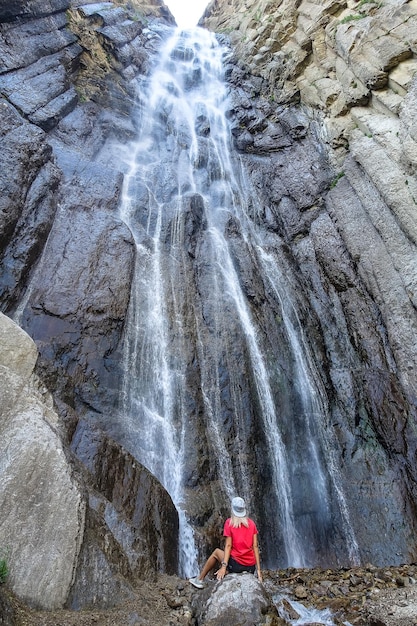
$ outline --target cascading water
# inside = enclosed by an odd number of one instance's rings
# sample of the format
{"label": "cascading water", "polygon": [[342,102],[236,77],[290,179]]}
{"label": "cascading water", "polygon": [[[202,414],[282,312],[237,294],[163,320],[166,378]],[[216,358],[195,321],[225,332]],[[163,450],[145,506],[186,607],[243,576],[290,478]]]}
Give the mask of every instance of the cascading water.
{"label": "cascading water", "polygon": [[[267,276],[273,290],[280,302],[285,325],[295,359],[297,376],[307,435],[309,469],[315,468],[317,480],[314,486],[316,491],[315,497],[320,498],[320,494],[327,493],[326,486],[326,480],[320,460],[317,443],[321,440],[326,458],[328,473],[333,485],[340,510],[344,533],[348,540],[347,545],[351,563],[358,566],[360,562],[359,548],[350,521],[348,509],[341,485],[341,481],[334,456],[334,442],[324,431],[322,427],[323,418],[326,414],[325,395],[319,385],[320,378],[317,372],[310,354],[298,316],[290,301],[285,299],[283,288],[285,281],[274,259],[264,249],[258,248],[265,276]],[[327,510],[330,504],[325,501]]]}
{"label": "cascading water", "polygon": [[[347,542],[354,545],[342,492],[326,455],[326,442],[318,422],[323,419],[303,344],[285,311],[276,266],[246,212],[249,190],[230,146],[230,131],[227,119],[227,95],[222,62],[225,52],[212,33],[199,29],[174,33],[161,50],[158,64],[140,91],[141,130],[137,141],[126,149],[126,171],[121,216],[134,233],[137,249],[136,267],[124,343],[124,377],[120,411],[128,449],[165,485],[180,513],[180,564],[182,575],[196,574],[197,554],[189,513],[200,479],[225,501],[238,493],[247,499],[268,543],[269,566],[300,566],[314,564],[321,549],[331,550],[325,536],[337,515],[342,521]],[[288,372],[277,373],[277,350],[288,355]],[[258,275],[256,288],[249,279],[259,271],[268,275],[265,282]],[[267,292],[271,308],[262,313]],[[296,379],[290,390],[284,388],[293,375]],[[266,317],[275,330],[266,332]]]}

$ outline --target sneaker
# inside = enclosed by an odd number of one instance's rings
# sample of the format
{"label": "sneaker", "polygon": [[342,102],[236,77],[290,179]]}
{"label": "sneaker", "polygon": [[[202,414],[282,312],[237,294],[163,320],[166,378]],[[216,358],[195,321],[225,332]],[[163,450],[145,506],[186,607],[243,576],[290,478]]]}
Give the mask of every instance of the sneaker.
{"label": "sneaker", "polygon": [[189,578],[189,582],[195,587],[199,589],[203,589],[205,587],[205,583],[197,577],[195,577],[190,579]]}

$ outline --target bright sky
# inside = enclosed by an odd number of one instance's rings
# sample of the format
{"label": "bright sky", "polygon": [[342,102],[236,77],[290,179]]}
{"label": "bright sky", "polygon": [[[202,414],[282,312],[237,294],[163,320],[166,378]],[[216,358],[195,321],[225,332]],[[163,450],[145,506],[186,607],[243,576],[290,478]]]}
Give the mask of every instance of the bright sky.
{"label": "bright sky", "polygon": [[175,19],[178,26],[182,28],[187,28],[196,26],[198,21],[204,12],[210,0],[164,0],[166,5],[168,6]]}

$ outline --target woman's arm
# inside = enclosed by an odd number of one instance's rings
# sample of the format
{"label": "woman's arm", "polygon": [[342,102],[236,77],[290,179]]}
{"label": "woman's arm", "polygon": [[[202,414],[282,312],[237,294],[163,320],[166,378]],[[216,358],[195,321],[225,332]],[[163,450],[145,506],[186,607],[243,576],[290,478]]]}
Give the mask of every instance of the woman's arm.
{"label": "woman's arm", "polygon": [[257,575],[260,582],[262,582],[262,576],[260,564],[260,559],[258,543],[258,536],[256,533],[253,537],[253,550],[255,555],[257,571]]}
{"label": "woman's arm", "polygon": [[226,538],[224,554],[224,560],[221,566],[216,575],[218,580],[222,580],[226,574],[227,572],[227,566],[230,556],[230,554],[232,546],[232,538],[230,536],[226,537]]}

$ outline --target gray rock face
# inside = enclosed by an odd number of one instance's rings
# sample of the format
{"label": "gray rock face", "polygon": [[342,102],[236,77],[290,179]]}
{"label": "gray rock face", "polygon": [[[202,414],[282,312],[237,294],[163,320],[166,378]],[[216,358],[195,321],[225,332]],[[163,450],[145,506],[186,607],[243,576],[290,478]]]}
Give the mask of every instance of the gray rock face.
{"label": "gray rock face", "polygon": [[[39,368],[45,381],[54,389],[61,388],[61,396],[72,406],[78,402],[82,402],[101,411],[94,389],[98,385],[111,391],[115,384],[109,376],[112,354],[115,350],[121,334],[123,321],[129,298],[129,288],[133,259],[133,252],[130,233],[122,223],[104,211],[95,209],[93,224],[90,211],[82,207],[74,207],[56,218],[54,230],[49,237],[48,247],[57,264],[41,262],[38,271],[41,282],[36,291],[29,296],[29,305],[36,301],[35,312],[25,312],[24,324],[39,346],[40,354]],[[60,371],[50,360],[52,353],[65,355],[66,367]],[[64,373],[71,362],[74,369],[74,379],[70,382]],[[68,254],[62,259],[60,255],[60,250],[67,250]],[[107,354],[107,367],[104,361]]]}
{"label": "gray rock face", "polygon": [[207,590],[194,594],[192,604],[197,626],[203,625],[208,626],[222,626],[227,623],[231,626],[249,626],[255,624],[259,626],[265,626],[272,623],[277,623],[277,611],[261,583],[251,574],[228,574],[221,583],[210,584]]}
{"label": "gray rock face", "polygon": [[10,575],[10,583],[16,594],[32,605],[50,609],[62,606],[72,584],[84,530],[85,503],[64,452],[63,446],[56,432],[58,417],[52,408],[49,396],[43,387],[37,385],[33,375],[37,354],[36,346],[26,333],[5,316],[0,315],[1,355],[1,389],[2,401],[0,425],[2,455],[0,501],[2,512],[0,523],[0,543],[6,551]]}
{"label": "gray rock face", "polygon": [[[147,233],[147,188],[139,190],[134,218],[137,240],[117,214],[126,166],[113,147],[135,136],[141,120],[131,115],[136,97],[149,69],[167,26],[158,21],[149,24],[129,7],[88,3],[45,3],[9,3],[0,10],[1,167],[0,172],[1,309],[16,318],[35,341],[39,352],[37,373],[53,394],[60,418],[35,399],[27,406],[36,351],[4,341],[4,440],[13,454],[2,496],[13,520],[18,518],[11,495],[19,489],[29,517],[38,500],[52,516],[45,525],[41,513],[36,513],[36,531],[14,523],[43,548],[39,559],[16,538],[14,589],[28,601],[50,607],[67,603],[76,609],[93,603],[108,606],[129,594],[129,586],[144,573],[176,570],[177,517],[170,498],[133,457],[134,438],[119,428],[117,411],[123,364],[121,350],[135,263],[144,274],[153,244]],[[235,54],[226,67],[231,99],[228,114],[241,171],[257,193],[245,208],[269,254],[279,259],[293,317],[300,324],[326,418],[319,455],[326,455],[324,440],[332,442],[328,462],[336,468],[362,561],[399,562],[415,559],[416,453],[416,305],[415,140],[415,11],[413,2],[363,3],[361,19],[341,21],[352,12],[339,2],[264,2],[264,21],[256,17],[257,3],[235,2],[212,2],[206,23],[234,27]],[[171,294],[170,311],[179,312],[186,334],[172,337],[173,368],[184,382],[180,405],[189,419],[184,472],[188,515],[203,549],[217,543],[227,502],[206,413],[207,398],[200,381],[217,377],[216,398],[221,409],[221,442],[242,487],[242,462],[254,486],[254,516],[262,527],[265,559],[282,560],[281,531],[274,522],[277,503],[269,497],[268,437],[257,398],[257,376],[249,361],[245,335],[230,310],[219,322],[215,302],[200,302],[200,295],[211,291],[214,261],[207,262],[208,239],[203,194],[185,193],[179,217],[175,198],[180,185],[171,157],[191,144],[191,134],[183,128],[177,136],[162,124],[168,147],[164,164],[149,188],[166,210],[161,228],[162,267],[174,284],[186,284],[186,294],[179,304]],[[351,559],[342,540],[344,516],[335,512],[336,486],[325,485],[333,500],[324,516],[306,480],[309,436],[301,419],[300,396],[294,380],[296,365],[282,321],[285,311],[259,269],[238,219],[231,213],[222,217],[225,235],[248,309],[259,324],[259,339],[271,369],[272,395],[286,421],[282,431],[292,457],[303,459],[291,477],[297,519],[304,536],[312,536],[310,560],[333,564]],[[200,152],[196,168],[208,175],[206,191],[222,177],[211,146],[209,117],[202,109],[196,128]],[[53,561],[60,571],[55,583],[44,559],[50,539],[54,555],[59,531],[65,535],[66,562]],[[89,501],[85,506],[62,451],[69,456]],[[61,498],[69,512],[65,529],[53,516]],[[211,342],[217,332],[227,338],[217,351]],[[189,90],[200,82],[201,70],[189,77]],[[244,417],[239,423],[233,418],[236,401]],[[45,456],[46,460],[31,477],[32,466]],[[203,619],[225,620],[214,610]],[[174,52],[182,59],[191,53],[186,47]],[[48,480],[56,487],[56,496],[49,497]],[[161,15],[165,7],[153,6],[152,12]],[[160,120],[167,120],[167,111],[160,107]],[[21,368],[23,379],[12,372]]]}
{"label": "gray rock face", "polygon": [[44,132],[36,126],[22,120],[16,109],[3,99],[0,106],[2,142],[1,160],[2,178],[1,182],[0,243],[2,258],[2,274],[1,299],[4,311],[9,311],[16,303],[33,270],[33,265],[45,243],[55,215],[57,198],[56,192],[61,173],[53,163],[51,147],[47,144]]}
{"label": "gray rock face", "polygon": [[[239,63],[229,73],[235,96],[231,113],[236,146],[243,154],[249,176],[261,193],[265,224],[284,239],[299,270],[294,285],[300,280],[309,304],[301,306],[302,323],[312,341],[318,329],[324,344],[314,344],[315,359],[327,391],[340,452],[341,466],[353,519],[376,518],[383,525],[386,511],[396,529],[402,527],[396,512],[404,497],[413,510],[415,500],[414,477],[416,401],[416,340],[415,283],[417,276],[417,254],[415,238],[415,156],[412,116],[415,108],[415,61],[411,54],[417,37],[415,5],[407,2],[390,2],[378,6],[342,7],[339,3],[265,2],[261,21],[255,3],[218,1],[208,7],[203,21],[206,27],[228,31]],[[289,129],[292,145],[264,163],[254,157],[257,133],[264,132],[278,121]],[[293,131],[301,127],[305,136],[314,135],[329,165],[327,189],[322,188],[316,195],[305,193],[307,173],[316,181],[318,160],[308,148],[300,151]],[[355,527],[363,546],[369,542],[368,530],[358,523]],[[380,505],[391,491],[392,502],[383,513]],[[409,544],[410,531],[404,531],[402,546]],[[395,489],[389,487],[395,475]],[[262,95],[260,103],[253,96]]]}
{"label": "gray rock face", "polygon": [[52,2],[51,0],[29,0],[23,4],[19,0],[15,1],[12,1],[3,6],[0,14],[1,18],[1,22],[14,22],[18,18],[48,17],[52,15],[56,12],[65,11],[69,5],[68,0],[57,0]]}
{"label": "gray rock face", "polygon": [[[408,482],[413,466],[416,439],[404,415],[415,415],[415,384],[414,375],[415,345],[411,338],[415,333],[415,312],[410,299],[414,289],[406,290],[403,280],[414,282],[417,274],[412,270],[416,262],[415,249],[372,184],[365,178],[352,157],[346,160],[344,174],[335,187],[325,194],[324,207],[320,198],[324,189],[309,187],[307,173],[317,182],[316,163],[309,161],[313,154],[305,145],[303,152],[294,146],[291,151],[298,156],[295,164],[284,152],[261,164],[251,157],[244,157],[248,170],[257,187],[262,190],[263,204],[276,218],[268,222],[288,243],[300,271],[294,283],[301,279],[310,293],[310,314],[304,313],[303,323],[313,337],[316,331],[312,316],[315,311],[324,342],[324,352],[315,348],[317,366],[329,378],[326,384],[343,459],[343,471],[346,482],[352,519],[360,519],[365,511],[384,525],[383,519],[387,514],[395,527],[402,527],[398,515],[398,503],[404,498],[414,500],[413,481]],[[369,527],[358,524],[355,531],[362,545],[370,545]],[[389,513],[380,509],[381,500],[387,498],[387,491],[391,491],[392,505],[387,507]],[[406,530],[396,549],[401,553],[411,536]],[[401,462],[397,466],[392,455],[407,458],[405,472]],[[377,561],[385,557],[375,545],[377,552],[370,558]],[[272,169],[280,173],[272,182],[267,178]],[[358,436],[368,443],[363,446],[359,443]],[[348,420],[341,424],[341,413]],[[386,325],[383,329],[380,324],[381,316]],[[378,464],[378,475],[374,471],[374,463]],[[300,190],[312,190],[310,196]],[[388,489],[394,478],[396,486]],[[300,180],[301,189],[296,186]]]}
{"label": "gray rock face", "polygon": [[131,587],[139,580],[151,580],[157,572],[172,574],[178,571],[178,515],[168,494],[159,482],[129,454],[103,433],[87,424],[80,423],[73,439],[72,448],[77,458],[81,462],[85,479],[89,492],[89,506],[86,524],[86,535],[81,551],[74,583],[67,604],[72,608],[78,609],[84,606],[112,607],[130,595]]}

